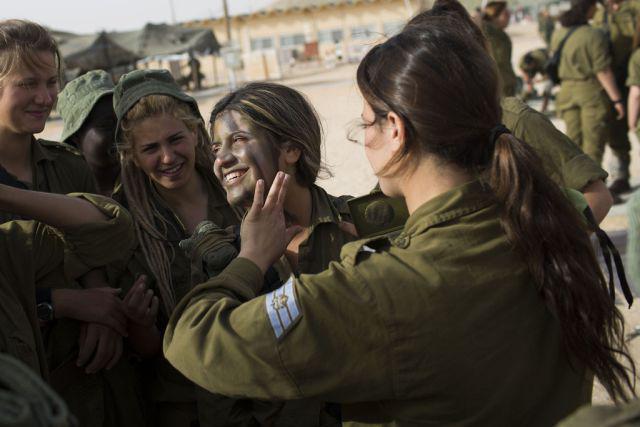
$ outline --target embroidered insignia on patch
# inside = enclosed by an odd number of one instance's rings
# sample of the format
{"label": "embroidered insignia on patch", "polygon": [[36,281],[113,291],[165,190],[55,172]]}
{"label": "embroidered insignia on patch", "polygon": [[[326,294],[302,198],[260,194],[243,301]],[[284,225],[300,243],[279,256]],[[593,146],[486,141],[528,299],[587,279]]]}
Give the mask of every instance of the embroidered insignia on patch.
{"label": "embroidered insignia on patch", "polygon": [[275,334],[276,338],[280,338],[284,333],[300,315],[293,287],[293,277],[291,277],[284,285],[268,294],[265,301],[267,313],[273,330]]}

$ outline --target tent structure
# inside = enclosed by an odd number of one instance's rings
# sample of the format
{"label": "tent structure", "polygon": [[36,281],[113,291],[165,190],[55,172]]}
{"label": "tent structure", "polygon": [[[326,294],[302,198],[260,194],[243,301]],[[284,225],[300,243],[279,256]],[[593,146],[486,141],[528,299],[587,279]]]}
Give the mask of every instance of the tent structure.
{"label": "tent structure", "polygon": [[143,29],[134,31],[101,33],[88,35],[79,35],[62,32],[52,32],[58,42],[62,56],[67,68],[83,71],[94,69],[102,69],[109,70],[119,66],[131,64],[138,60],[149,57],[189,53],[217,53],[220,47],[213,32],[208,29],[194,29],[164,24],[147,24]]}

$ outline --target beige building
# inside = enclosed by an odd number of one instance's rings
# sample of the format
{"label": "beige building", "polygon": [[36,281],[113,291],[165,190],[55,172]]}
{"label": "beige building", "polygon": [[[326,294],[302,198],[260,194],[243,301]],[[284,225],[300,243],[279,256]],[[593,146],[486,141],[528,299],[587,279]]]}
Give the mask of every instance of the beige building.
{"label": "beige building", "polygon": [[[232,16],[229,23],[232,43],[239,48],[241,67],[235,74],[239,81],[282,77],[297,69],[314,66],[332,66],[341,62],[358,61],[370,47],[378,41],[397,32],[412,15],[428,5],[429,0],[278,0],[265,8],[250,14]],[[226,83],[228,76],[224,56],[201,64],[207,79],[214,78],[219,81],[205,83],[212,84]],[[184,26],[211,28],[222,46],[229,46],[225,18],[188,22]]]}

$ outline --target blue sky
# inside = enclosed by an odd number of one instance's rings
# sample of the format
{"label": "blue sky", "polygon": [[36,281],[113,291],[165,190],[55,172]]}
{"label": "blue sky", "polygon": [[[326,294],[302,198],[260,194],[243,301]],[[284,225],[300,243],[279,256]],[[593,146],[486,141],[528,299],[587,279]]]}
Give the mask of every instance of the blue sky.
{"label": "blue sky", "polygon": [[[53,29],[79,33],[89,33],[104,30],[128,30],[141,28],[147,22],[159,23],[164,22],[170,23],[172,18],[171,9],[172,3],[177,22],[188,20],[203,19],[222,15],[222,0],[34,0],[3,0],[0,9],[0,19],[19,18],[35,21]],[[256,10],[268,4],[273,0],[228,0],[228,4],[232,14]]]}

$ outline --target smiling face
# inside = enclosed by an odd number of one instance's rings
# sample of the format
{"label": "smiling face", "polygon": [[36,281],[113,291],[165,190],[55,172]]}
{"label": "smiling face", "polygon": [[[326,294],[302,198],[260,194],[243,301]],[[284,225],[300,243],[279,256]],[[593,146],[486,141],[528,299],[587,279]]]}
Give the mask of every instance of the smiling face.
{"label": "smiling face", "polygon": [[32,134],[41,132],[45,128],[46,121],[57,98],[59,86],[58,75],[54,54],[46,51],[35,53],[39,66],[35,68],[20,67],[0,81],[0,129],[16,134]]}
{"label": "smiling face", "polygon": [[156,185],[168,190],[175,190],[184,187],[195,175],[195,163],[197,139],[196,133],[188,129],[184,122],[168,114],[161,114],[144,119],[135,125],[132,131],[133,141],[133,159],[135,163]]}
{"label": "smiling face", "polygon": [[283,154],[276,144],[268,138],[266,133],[252,128],[247,120],[239,112],[226,110],[217,116],[213,127],[213,143],[212,148],[216,158],[214,165],[214,171],[227,193],[227,200],[231,205],[248,207],[252,201],[256,183],[260,178],[265,180],[265,195],[278,170],[285,169],[283,164]]}

